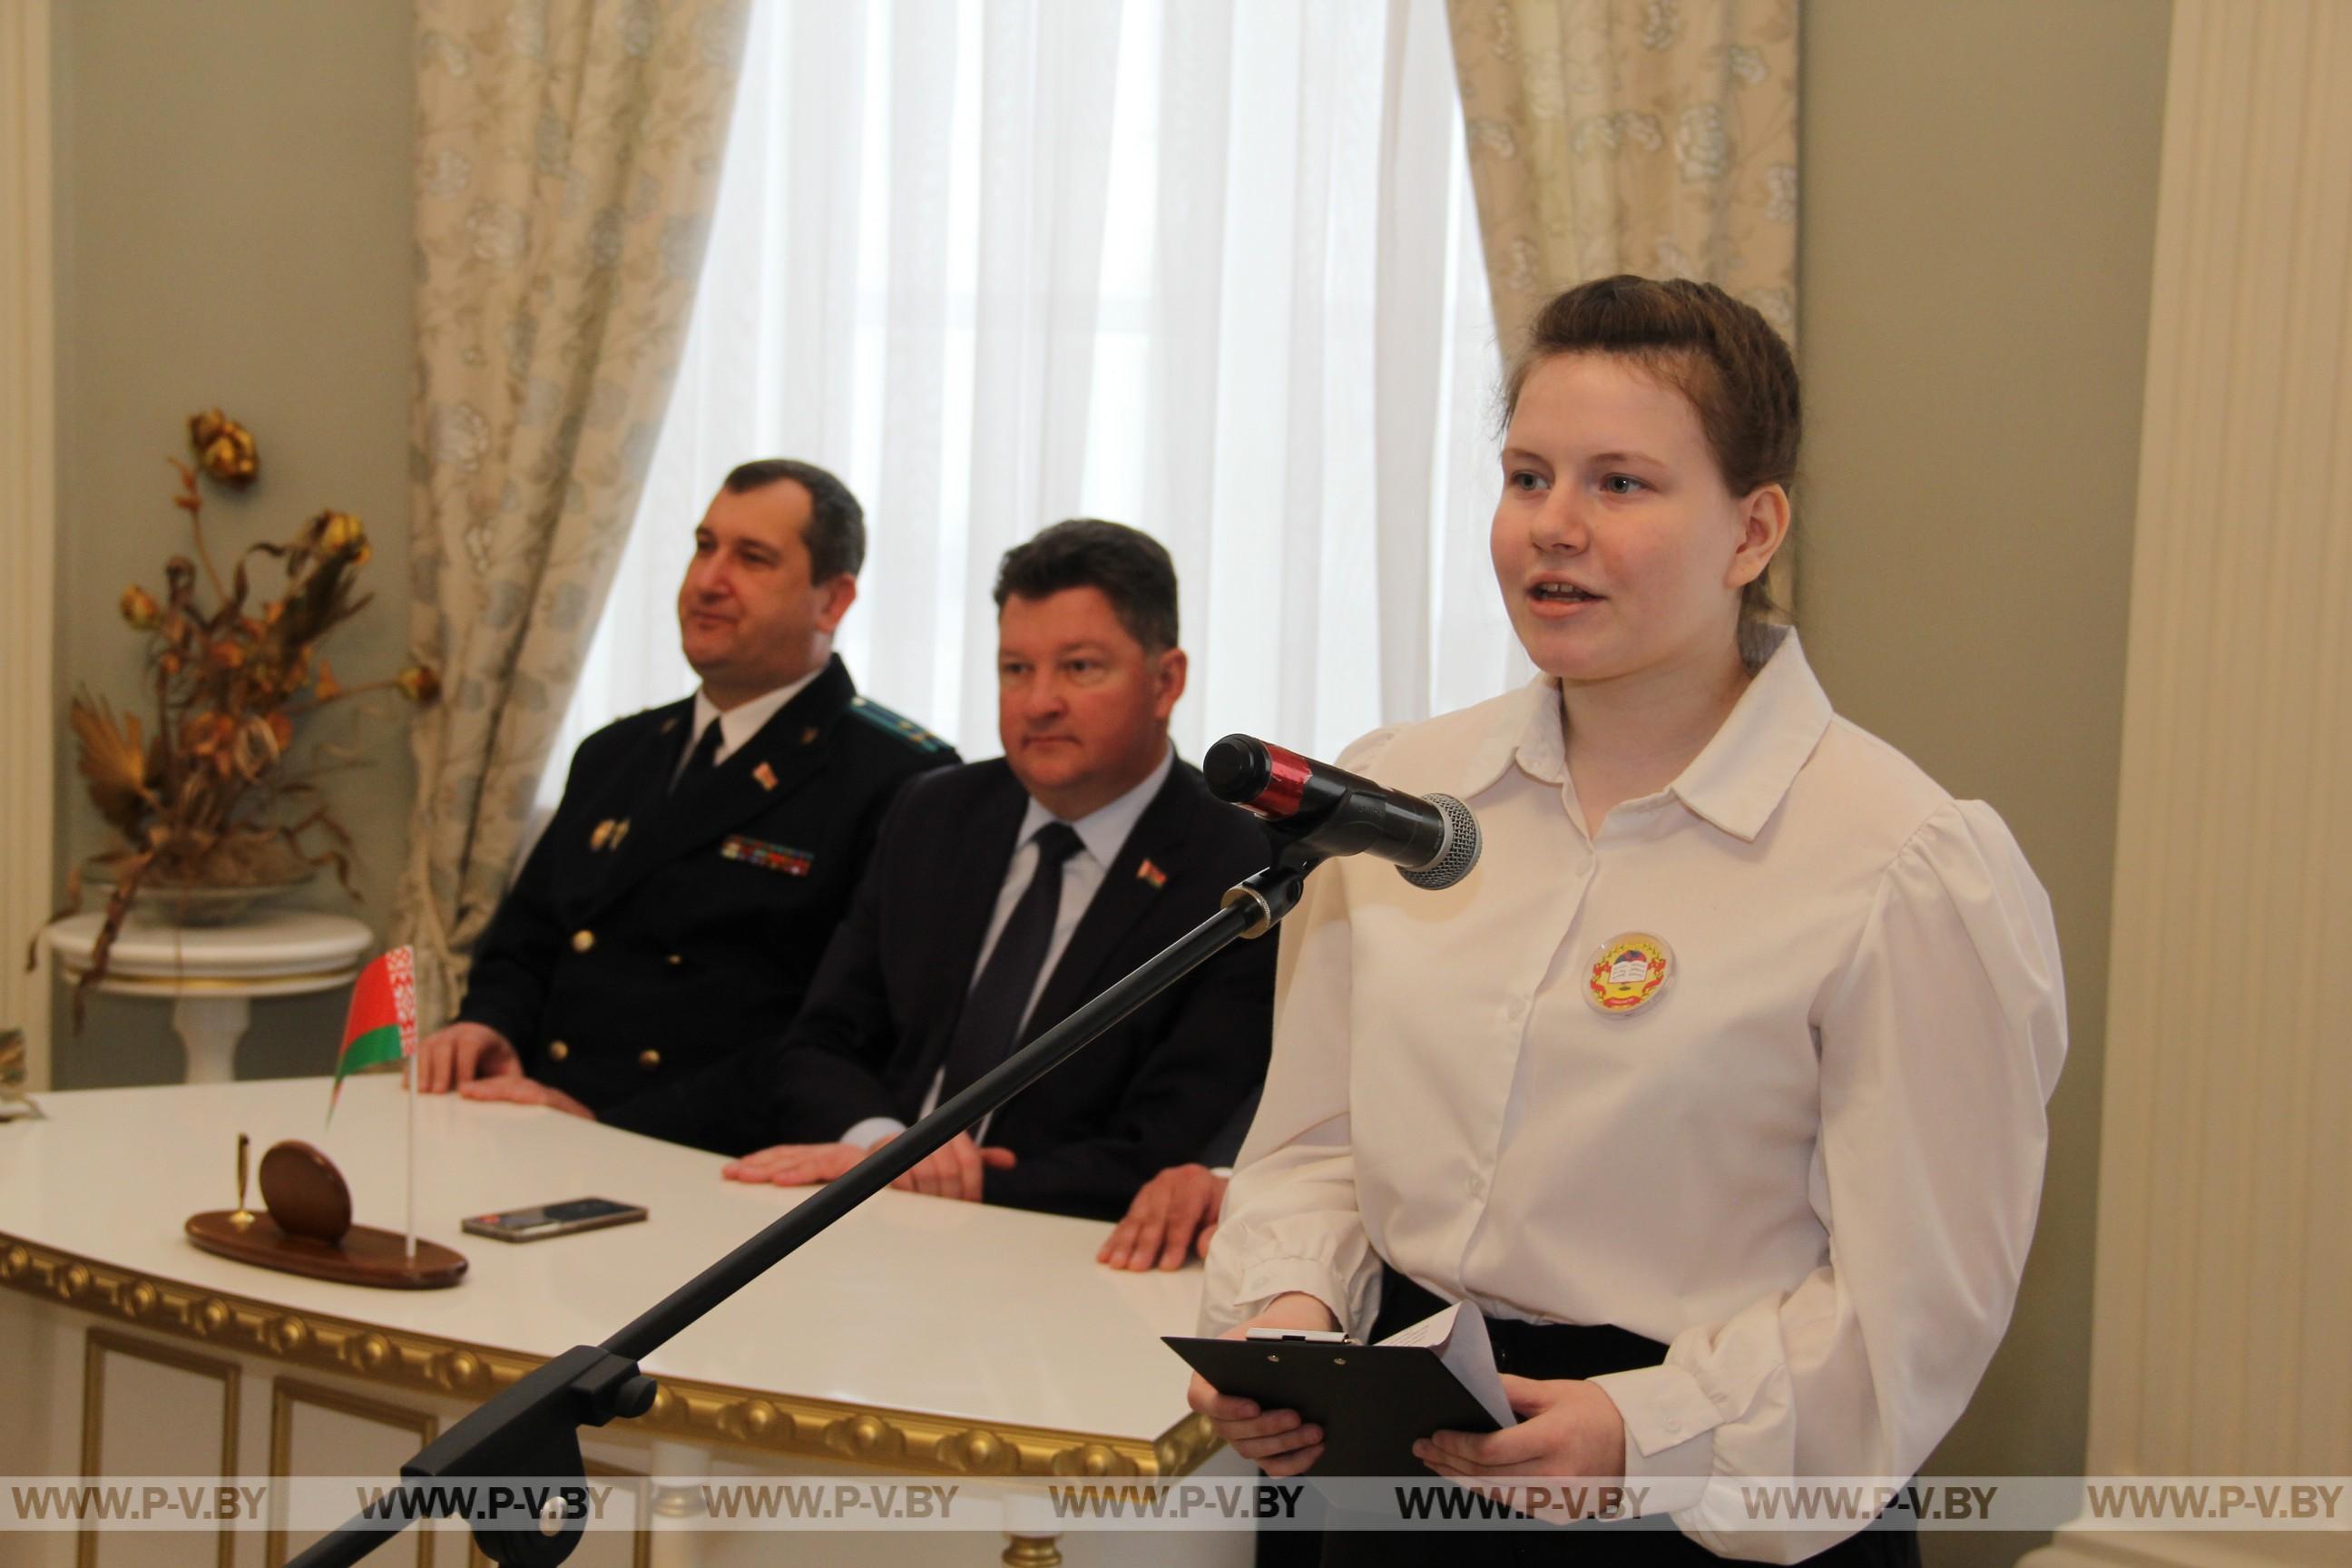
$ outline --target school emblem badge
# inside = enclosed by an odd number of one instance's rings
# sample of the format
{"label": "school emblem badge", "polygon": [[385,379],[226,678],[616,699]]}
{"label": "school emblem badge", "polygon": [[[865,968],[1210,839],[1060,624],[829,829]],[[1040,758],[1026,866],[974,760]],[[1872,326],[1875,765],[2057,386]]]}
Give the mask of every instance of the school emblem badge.
{"label": "school emblem badge", "polygon": [[1649,933],[1631,932],[1613,938],[1594,954],[1584,987],[1586,1000],[1600,1013],[1617,1016],[1637,1012],[1659,1000],[1675,973],[1675,958],[1664,941]]}

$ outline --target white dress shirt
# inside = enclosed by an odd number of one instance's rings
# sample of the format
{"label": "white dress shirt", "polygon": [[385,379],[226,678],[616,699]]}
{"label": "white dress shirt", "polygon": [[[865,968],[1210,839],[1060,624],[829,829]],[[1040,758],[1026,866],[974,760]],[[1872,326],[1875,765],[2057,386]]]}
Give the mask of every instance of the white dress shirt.
{"label": "white dress shirt", "polygon": [[[1016,1040],[1085,913],[1139,818],[1164,784],[1175,761],[1172,746],[1144,781],[1096,811],[1069,824],[1082,847],[1065,859],[1055,927],[1015,1033]],[[1028,803],[993,911],[966,988],[977,984],[1013,911],[1034,876],[1039,854],[1034,837],[1048,823],[1060,819],[1033,797]],[[863,1146],[905,1131],[906,1124],[889,1117],[872,1117],[859,1122],[844,1134],[843,1142]],[[921,1110],[925,1115],[937,1106],[944,1068],[934,1078]],[[974,1138],[984,1138],[988,1118],[974,1128]]]}
{"label": "white dress shirt", "polygon": [[681,773],[708,726],[715,721],[720,725],[720,740],[713,756],[713,766],[721,763],[760,731],[779,710],[808,686],[825,667],[822,664],[798,679],[722,712],[699,687],[695,694],[690,736],[673,771],[673,784]]}
{"label": "white dress shirt", "polygon": [[[1357,742],[1341,763],[1398,789],[1456,794],[1480,820],[1485,851],[1471,876],[1443,893],[1418,890],[1368,857],[1325,864],[1283,932],[1272,1068],[1208,1258],[1203,1316],[1213,1332],[1244,1320],[1286,1290],[1313,1294],[1360,1335],[1375,1318],[1381,1258],[1444,1298],[1518,1321],[1617,1325],[1670,1345],[1663,1365],[1597,1378],[1624,1415],[1626,1473],[1712,1551],[1792,1561],[1850,1533],[1738,1532],[1690,1502],[1706,1475],[1910,1477],[1965,1406],[2007,1323],[2037,1214],[2050,1096],[2066,1046],[2059,957],[2047,898],[1992,809],[1953,799],[1901,754],[1832,713],[1793,636],[1785,634],[1716,736],[1666,790],[1617,806],[1590,837],[1564,762],[1564,711],[1557,680]],[[1675,960],[1665,989],[1642,1009],[1613,1016],[1589,1005],[1581,986],[1603,945],[1634,931],[1664,939]]]}

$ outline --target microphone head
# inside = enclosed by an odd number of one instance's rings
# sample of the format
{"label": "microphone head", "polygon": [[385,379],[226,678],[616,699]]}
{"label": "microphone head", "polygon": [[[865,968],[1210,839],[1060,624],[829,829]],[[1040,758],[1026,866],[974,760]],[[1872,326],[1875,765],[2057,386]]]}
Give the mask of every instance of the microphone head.
{"label": "microphone head", "polygon": [[1438,890],[1452,887],[1467,876],[1476,864],[1481,851],[1481,833],[1474,816],[1463,802],[1448,795],[1438,794],[1423,796],[1427,803],[1438,808],[1447,821],[1447,834],[1443,847],[1434,859],[1417,868],[1399,868],[1399,874],[1411,885],[1429,890]]}
{"label": "microphone head", "polygon": [[1237,805],[1251,801],[1265,792],[1272,781],[1271,761],[1265,745],[1251,737],[1236,733],[1224,736],[1208,748],[1202,763],[1202,774],[1213,794],[1222,800]]}

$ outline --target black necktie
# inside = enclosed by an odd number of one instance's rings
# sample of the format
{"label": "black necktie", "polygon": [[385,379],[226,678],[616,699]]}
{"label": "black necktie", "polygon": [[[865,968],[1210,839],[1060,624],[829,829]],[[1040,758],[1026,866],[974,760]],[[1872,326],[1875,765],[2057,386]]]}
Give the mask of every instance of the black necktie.
{"label": "black necktie", "polygon": [[717,752],[722,738],[720,721],[715,717],[705,728],[684,766],[674,781],[670,792],[673,796],[682,795],[713,770]]}
{"label": "black necktie", "polygon": [[1059,911],[1064,862],[1084,846],[1068,825],[1056,821],[1041,827],[1032,840],[1039,850],[1035,873],[1009,916],[961,1013],[946,1056],[940,1099],[943,1102],[1001,1063],[1009,1055],[1047,954]]}

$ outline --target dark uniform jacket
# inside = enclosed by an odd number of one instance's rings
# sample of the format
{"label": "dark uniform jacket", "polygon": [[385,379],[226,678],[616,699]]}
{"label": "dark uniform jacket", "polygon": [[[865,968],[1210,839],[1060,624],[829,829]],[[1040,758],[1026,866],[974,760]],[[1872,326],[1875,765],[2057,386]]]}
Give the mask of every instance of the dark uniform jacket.
{"label": "dark uniform jacket", "polygon": [[528,1074],[573,1096],[602,1114],[782,1031],[798,1010],[827,943],[849,905],[893,796],[914,775],[957,761],[945,742],[859,696],[837,657],[747,742],[700,780],[668,790],[691,739],[692,700],[626,717],[588,737],[577,750],[560,805],[478,945],[459,1018],[495,1027],[515,1045]]}
{"label": "dark uniform jacket", "polygon": [[[1001,759],[929,774],[908,785],[895,805],[870,870],[794,1025],[772,1048],[606,1118],[615,1124],[737,1155],[773,1144],[832,1142],[868,1116],[914,1122],[945,1058],[1013,851],[1029,797]],[[985,1140],[1017,1154],[1016,1166],[985,1173],[986,1201],[1090,1217],[1118,1218],[1142,1184],[1163,1168],[1196,1160],[1263,1080],[1270,1043],[1275,943],[1266,939],[1236,943],[1156,996],[994,1114]],[[1226,889],[1270,862],[1270,845],[1255,819],[1212,796],[1197,770],[1180,762],[1143,813],[1074,931],[1024,1028],[1025,1044],[1213,913]]]}

